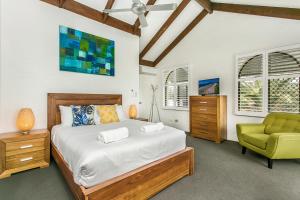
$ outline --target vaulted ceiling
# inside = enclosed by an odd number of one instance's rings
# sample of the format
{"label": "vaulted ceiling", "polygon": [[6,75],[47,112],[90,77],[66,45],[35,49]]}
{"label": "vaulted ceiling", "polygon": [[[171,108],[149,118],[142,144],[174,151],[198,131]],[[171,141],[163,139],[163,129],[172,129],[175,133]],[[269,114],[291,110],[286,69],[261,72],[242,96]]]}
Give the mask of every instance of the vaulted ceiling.
{"label": "vaulted ceiling", "polygon": [[155,67],[184,37],[208,15],[213,14],[219,11],[273,17],[296,20],[300,20],[300,1],[290,0],[213,0],[140,0],[146,4],[155,4],[178,3],[177,9],[173,11],[155,11],[147,13],[147,19],[149,26],[141,29],[137,16],[130,12],[126,13],[116,13],[106,14],[102,12],[104,8],[131,8],[132,0],[41,0],[43,1],[89,18],[135,35],[140,36],[140,64],[146,66]]}

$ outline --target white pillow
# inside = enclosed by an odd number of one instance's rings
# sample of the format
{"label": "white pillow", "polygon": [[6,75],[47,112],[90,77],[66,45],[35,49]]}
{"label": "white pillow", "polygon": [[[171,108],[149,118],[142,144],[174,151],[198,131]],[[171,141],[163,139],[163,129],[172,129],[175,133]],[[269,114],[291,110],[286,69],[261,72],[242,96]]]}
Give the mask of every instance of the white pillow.
{"label": "white pillow", "polygon": [[94,120],[96,125],[100,125],[101,124],[101,120],[100,116],[98,112],[97,106],[96,105],[92,105],[94,106],[95,113],[94,111]]}
{"label": "white pillow", "polygon": [[72,110],[71,106],[59,106],[61,118],[61,125],[64,126],[72,126],[73,122],[73,117]]}
{"label": "white pillow", "polygon": [[128,118],[125,113],[123,109],[122,105],[116,105],[116,109],[119,120],[119,121],[123,121],[128,119]]}

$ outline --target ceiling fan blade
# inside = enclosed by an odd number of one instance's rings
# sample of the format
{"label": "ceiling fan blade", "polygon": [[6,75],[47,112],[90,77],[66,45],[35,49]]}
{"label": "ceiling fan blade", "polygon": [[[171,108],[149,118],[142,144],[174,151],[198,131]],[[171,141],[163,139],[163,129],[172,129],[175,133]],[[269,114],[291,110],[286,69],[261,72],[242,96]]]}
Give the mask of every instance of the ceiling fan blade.
{"label": "ceiling fan blade", "polygon": [[131,8],[127,8],[123,9],[104,9],[103,12],[106,13],[122,12],[127,12],[131,11]]}
{"label": "ceiling fan blade", "polygon": [[171,10],[175,10],[177,8],[177,4],[175,3],[171,3],[173,4],[165,4],[151,5],[147,5],[146,8],[147,11],[158,11]]}
{"label": "ceiling fan blade", "polygon": [[138,15],[139,20],[142,27],[144,27],[148,26],[148,24],[146,18],[144,14],[139,14],[141,15]]}

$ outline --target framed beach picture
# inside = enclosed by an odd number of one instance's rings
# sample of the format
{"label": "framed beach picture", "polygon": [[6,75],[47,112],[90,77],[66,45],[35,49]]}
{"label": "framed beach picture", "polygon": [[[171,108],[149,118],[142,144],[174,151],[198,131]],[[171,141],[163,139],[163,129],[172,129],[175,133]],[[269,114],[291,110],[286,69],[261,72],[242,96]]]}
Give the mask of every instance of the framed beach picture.
{"label": "framed beach picture", "polygon": [[97,36],[77,30],[63,26],[59,26],[59,39],[60,49],[59,53],[60,61],[60,70],[65,71],[83,73],[100,75],[113,76],[115,75],[115,63],[114,59],[115,45],[114,41]]}
{"label": "framed beach picture", "polygon": [[198,85],[199,95],[203,95],[201,96],[208,95],[219,95],[220,93],[220,78],[212,78],[214,79],[199,80]]}

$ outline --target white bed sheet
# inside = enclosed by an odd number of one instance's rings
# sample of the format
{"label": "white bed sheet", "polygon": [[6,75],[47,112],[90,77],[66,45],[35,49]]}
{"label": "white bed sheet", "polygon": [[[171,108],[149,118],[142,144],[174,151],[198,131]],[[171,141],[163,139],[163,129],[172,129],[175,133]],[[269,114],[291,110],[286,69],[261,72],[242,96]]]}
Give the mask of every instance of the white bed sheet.
{"label": "white bed sheet", "polygon": [[[73,172],[74,182],[87,188],[88,188],[110,179],[167,156],[182,150],[186,147],[186,135],[183,131],[167,126],[162,130],[154,133],[143,133],[140,131],[140,127],[148,122],[132,120],[126,120],[126,121],[104,125],[73,127],[64,127],[60,125],[53,126],[51,137],[53,143],[61,154],[69,166],[69,169]],[[127,127],[129,130],[129,137],[117,142],[105,144],[97,140],[97,136],[100,131],[119,127]]]}

